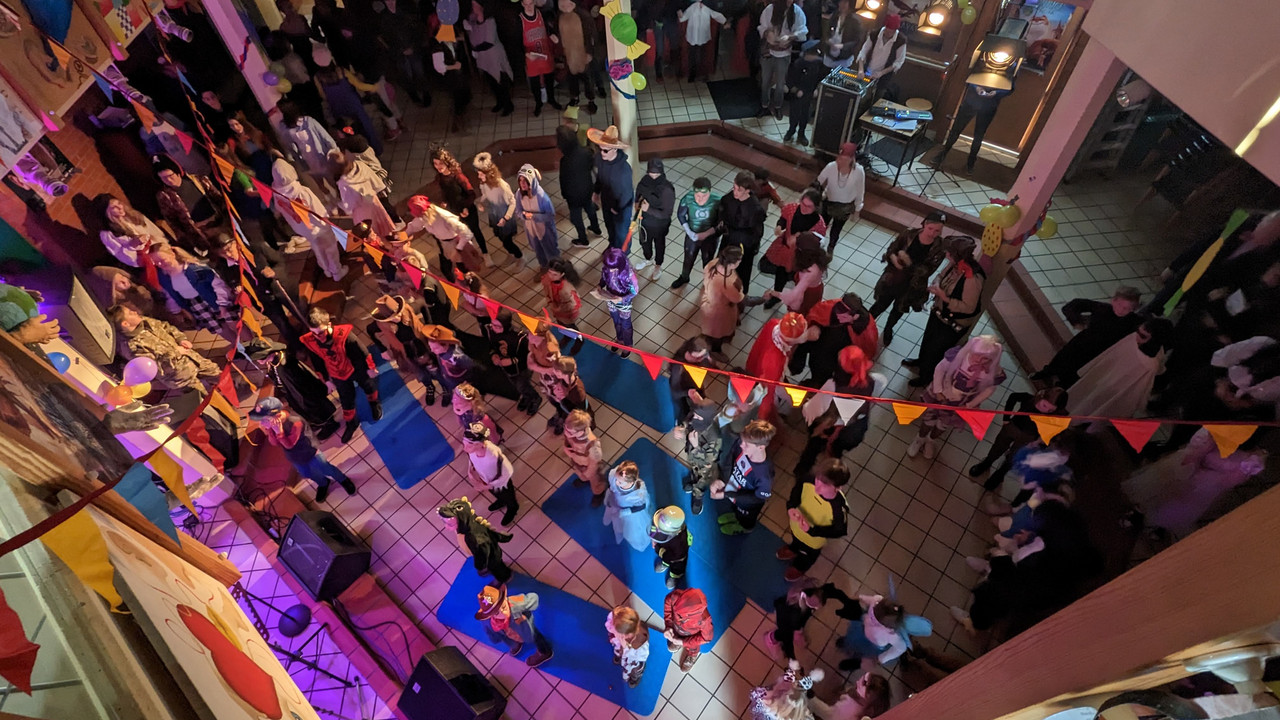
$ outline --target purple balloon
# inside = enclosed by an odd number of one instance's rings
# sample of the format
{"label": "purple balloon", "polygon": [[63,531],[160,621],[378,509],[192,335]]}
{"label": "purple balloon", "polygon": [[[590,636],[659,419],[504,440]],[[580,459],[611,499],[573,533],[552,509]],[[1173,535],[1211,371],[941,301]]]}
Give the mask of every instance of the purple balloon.
{"label": "purple balloon", "polygon": [[276,86],[279,82],[279,78],[277,74],[271,71],[267,71],[262,74],[262,79],[264,83],[270,86]]}
{"label": "purple balloon", "polygon": [[131,386],[149,382],[156,377],[158,370],[156,361],[149,357],[136,357],[127,363],[123,372],[123,383]]}

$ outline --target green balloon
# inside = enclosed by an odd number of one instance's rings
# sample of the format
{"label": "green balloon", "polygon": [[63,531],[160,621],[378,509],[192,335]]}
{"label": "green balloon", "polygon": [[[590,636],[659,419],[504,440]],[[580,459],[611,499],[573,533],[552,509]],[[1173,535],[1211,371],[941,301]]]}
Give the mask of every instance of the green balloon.
{"label": "green balloon", "polygon": [[977,10],[971,5],[963,7],[960,16],[962,24],[969,25],[975,22],[977,18]]}
{"label": "green balloon", "polygon": [[1002,207],[994,204],[989,204],[979,209],[979,216],[984,225],[988,225],[994,223],[998,223]]}
{"label": "green balloon", "polygon": [[636,42],[638,35],[638,30],[636,22],[631,15],[624,13],[617,13],[612,19],[610,25],[611,32],[614,38],[624,46],[630,46]]}
{"label": "green balloon", "polygon": [[641,74],[637,72],[633,72],[630,76],[633,88],[637,92],[644,90],[647,86],[647,79]]}

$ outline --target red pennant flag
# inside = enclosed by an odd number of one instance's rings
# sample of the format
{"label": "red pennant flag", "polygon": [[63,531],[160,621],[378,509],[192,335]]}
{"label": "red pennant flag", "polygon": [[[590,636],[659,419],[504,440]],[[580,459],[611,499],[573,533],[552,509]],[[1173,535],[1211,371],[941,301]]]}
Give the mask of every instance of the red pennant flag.
{"label": "red pennant flag", "polygon": [[0,589],[0,676],[19,690],[29,695],[31,694],[31,676],[34,664],[40,645],[30,642],[25,635],[19,616],[7,603],[3,591]]}
{"label": "red pennant flag", "polygon": [[233,407],[238,407],[240,403],[234,386],[234,382],[230,373],[223,373],[216,386],[216,389],[222,392],[226,399],[230,401]]}
{"label": "red pennant flag", "polygon": [[418,268],[408,263],[402,261],[401,266],[404,270],[409,278],[414,288],[422,288],[422,271]]}
{"label": "red pennant flag", "polygon": [[975,436],[978,440],[982,440],[995,416],[995,412],[971,410],[956,410],[957,414],[967,422]]}
{"label": "red pennant flag", "polygon": [[1129,420],[1111,420],[1112,424],[1115,428],[1136,451],[1141,452],[1154,433],[1160,427],[1160,422]]}
{"label": "red pennant flag", "polygon": [[501,309],[501,305],[495,300],[488,298],[484,298],[484,303],[489,316],[492,320],[496,320],[498,314]]}
{"label": "red pennant flag", "polygon": [[656,380],[662,369],[664,360],[662,358],[644,353],[640,353],[642,361],[652,378]]}
{"label": "red pennant flag", "polygon": [[190,154],[194,142],[191,136],[180,130],[175,130],[176,136],[184,152]]}
{"label": "red pennant flag", "polygon": [[750,396],[755,387],[755,382],[749,378],[736,376],[732,376],[729,380],[730,385],[740,401],[745,402]]}
{"label": "red pennant flag", "polygon": [[252,184],[264,204],[270,206],[273,198],[273,190],[267,185],[256,178],[252,180]]}

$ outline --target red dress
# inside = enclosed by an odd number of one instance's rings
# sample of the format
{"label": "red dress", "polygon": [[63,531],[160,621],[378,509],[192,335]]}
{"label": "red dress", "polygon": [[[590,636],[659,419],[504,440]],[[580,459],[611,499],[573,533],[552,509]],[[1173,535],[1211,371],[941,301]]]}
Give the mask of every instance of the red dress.
{"label": "red dress", "polygon": [[[773,340],[774,332],[782,318],[773,318],[766,322],[751,349],[746,366],[746,373],[767,382],[778,382],[782,380],[792,351],[782,351]],[[777,417],[775,407],[775,391],[769,387],[759,408],[759,418],[777,424]]]}

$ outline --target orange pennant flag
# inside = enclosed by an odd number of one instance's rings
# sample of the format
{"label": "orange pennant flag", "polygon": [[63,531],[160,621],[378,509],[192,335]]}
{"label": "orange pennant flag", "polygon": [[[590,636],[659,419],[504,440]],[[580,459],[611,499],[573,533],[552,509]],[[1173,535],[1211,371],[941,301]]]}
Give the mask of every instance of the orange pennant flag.
{"label": "orange pennant flag", "polygon": [[138,102],[133,102],[132,105],[136,113],[141,124],[147,132],[151,132],[153,127],[156,122],[156,116],[150,109]]}
{"label": "orange pennant flag", "polygon": [[300,221],[308,228],[313,228],[313,220],[309,209],[303,204],[296,200],[292,200],[291,203],[296,214]]}
{"label": "orange pennant flag", "polygon": [[1032,415],[1031,418],[1037,427],[1039,435],[1043,443],[1047,445],[1055,437],[1069,426],[1070,422],[1070,417],[1058,416]]}
{"label": "orange pennant flag", "polygon": [[899,424],[906,425],[911,423],[924,413],[927,408],[923,405],[907,404],[895,402],[892,405],[894,412],[897,417]]}
{"label": "orange pennant flag", "polygon": [[978,440],[982,440],[995,416],[995,412],[972,410],[956,410],[957,414],[967,422],[975,436]]}
{"label": "orange pennant flag", "polygon": [[244,308],[242,315],[243,321],[246,327],[248,327],[255,337],[260,339],[264,339],[263,329],[254,309],[250,308]]}
{"label": "orange pennant flag", "polygon": [[519,313],[520,320],[530,333],[536,333],[539,322],[540,322],[538,318],[523,313]]}
{"label": "orange pennant flag", "polygon": [[640,353],[642,361],[652,378],[656,380],[662,370],[663,362],[662,358],[644,353]]}
{"label": "orange pennant flag", "polygon": [[683,367],[698,388],[703,388],[703,383],[707,374],[707,370],[706,368],[694,365],[684,364]]}
{"label": "orange pennant flag", "polygon": [[[374,267],[381,267],[385,254],[382,250],[370,244],[365,244],[363,249],[373,263]],[[456,301],[455,303],[455,310],[456,308]]]}
{"label": "orange pennant flag", "polygon": [[807,393],[807,389],[800,387],[791,387],[789,386],[784,388],[792,403],[793,407],[798,407],[802,404]]}
{"label": "orange pennant flag", "polygon": [[55,41],[46,42],[59,64],[64,74],[71,76],[70,68],[72,64],[72,56],[61,44]]}
{"label": "orange pennant flag", "polygon": [[113,609],[121,605],[122,599],[113,583],[114,571],[110,561],[107,547],[98,527],[86,507],[39,537],[47,548],[61,559],[78,578],[105,599]]}
{"label": "orange pennant flag", "polygon": [[1217,445],[1220,457],[1226,458],[1233,454],[1238,448],[1256,432],[1258,426],[1250,425],[1219,425],[1207,424],[1203,427],[1210,433]]}
{"label": "orange pennant flag", "polygon": [[458,287],[449,283],[441,283],[442,287],[452,306],[455,310],[458,308],[461,291]]}
{"label": "orange pennant flag", "polygon": [[1136,451],[1141,452],[1160,425],[1160,422],[1132,420],[1111,420],[1111,424],[1131,446]]}
{"label": "orange pennant flag", "polygon": [[[232,179],[234,172],[234,167],[230,162],[218,155],[213,155],[216,167],[224,180],[229,183]],[[269,197],[265,200],[269,203]]]}
{"label": "orange pennant flag", "polygon": [[163,481],[165,485],[184,506],[194,515],[198,515],[187,490],[184,479],[183,471],[180,465],[162,449],[149,456],[147,463],[153,472]]}

